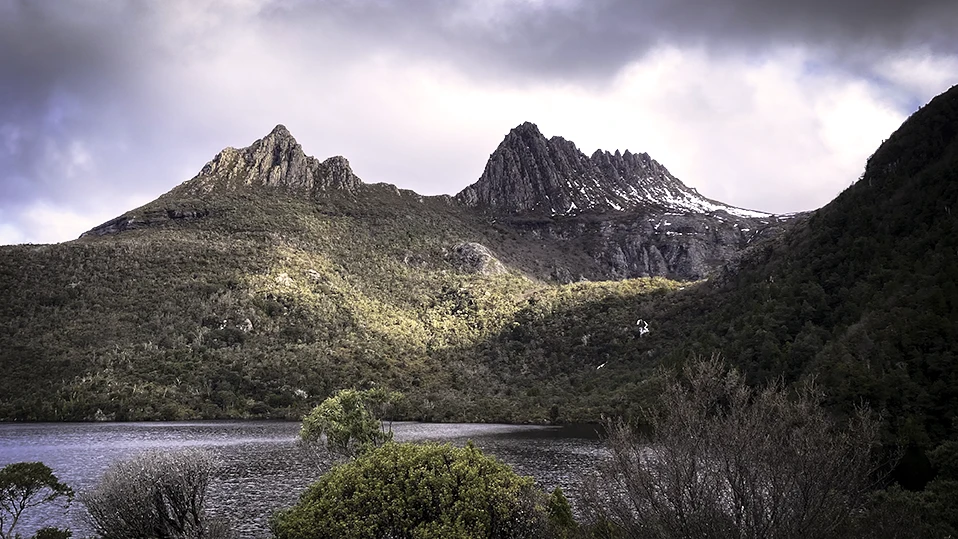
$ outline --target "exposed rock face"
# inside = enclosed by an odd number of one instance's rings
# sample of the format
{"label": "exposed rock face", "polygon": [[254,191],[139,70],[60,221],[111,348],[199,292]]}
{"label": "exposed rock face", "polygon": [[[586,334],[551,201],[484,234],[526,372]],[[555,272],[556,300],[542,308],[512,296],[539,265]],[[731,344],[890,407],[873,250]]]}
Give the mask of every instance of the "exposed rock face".
{"label": "exposed rock face", "polygon": [[593,264],[556,259],[550,274],[554,279],[566,281],[581,278],[622,278],[660,276],[683,280],[704,279],[735,254],[759,239],[776,235],[789,218],[734,207],[706,198],[670,174],[668,170],[645,153],[595,151],[589,158],[571,142],[559,137],[545,138],[534,124],[524,123],[511,131],[491,156],[480,179],[455,196],[459,202],[491,214],[500,225],[516,229],[530,241],[560,243],[567,252],[572,242],[587,253]]}
{"label": "exposed rock face", "polygon": [[652,206],[675,212],[711,213],[721,211],[737,217],[768,217],[766,213],[735,208],[706,198],[671,175],[667,169],[644,153],[597,151],[589,158],[571,142],[559,137],[545,138],[535,125],[527,122],[513,129],[490,157],[480,179],[457,195],[457,199],[466,205],[492,209],[499,212],[520,213],[538,212],[553,215],[570,215],[589,210],[596,212],[632,210]]}
{"label": "exposed rock face", "polygon": [[[551,269],[542,268],[538,273],[548,273],[554,279],[564,283],[585,278],[591,280],[662,276],[678,280],[699,280],[713,275],[718,268],[748,247],[780,234],[791,218],[771,217],[764,219],[738,218],[722,214],[708,215],[688,213],[681,214],[651,210],[643,212],[620,213],[612,212],[600,215],[585,215],[535,219],[523,218],[499,218],[499,225],[516,230],[525,245],[536,246],[541,258],[553,256]],[[555,253],[563,253],[567,256],[556,257]]]}
{"label": "exposed rock face", "polygon": [[496,275],[506,273],[506,269],[503,265],[488,248],[479,243],[473,242],[467,242],[455,246],[453,252],[455,263],[459,270],[469,273],[476,273],[484,275]]}
{"label": "exposed rock face", "polygon": [[111,220],[83,233],[80,237],[93,236],[101,236],[134,229],[151,227],[157,224],[172,221],[192,221],[209,216],[209,209],[155,208],[138,210],[133,211]]}
{"label": "exposed rock face", "polygon": [[236,189],[259,186],[284,188],[314,196],[320,196],[331,190],[354,192],[363,184],[352,171],[347,160],[340,156],[332,157],[322,162],[305,154],[301,147],[283,125],[277,125],[270,134],[244,149],[227,148],[222,151],[210,162],[206,164],[198,175],[187,183],[190,187],[204,192],[219,188]]}

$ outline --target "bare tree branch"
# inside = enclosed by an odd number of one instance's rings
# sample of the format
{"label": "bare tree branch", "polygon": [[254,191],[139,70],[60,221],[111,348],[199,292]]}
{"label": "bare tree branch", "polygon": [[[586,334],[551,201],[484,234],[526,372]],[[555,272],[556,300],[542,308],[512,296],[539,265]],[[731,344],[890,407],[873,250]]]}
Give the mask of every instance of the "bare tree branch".
{"label": "bare tree branch", "polygon": [[595,521],[610,523],[625,537],[654,538],[782,539],[848,537],[851,518],[866,505],[868,493],[876,486],[878,424],[864,408],[842,428],[831,421],[822,405],[823,394],[810,382],[789,393],[779,382],[758,390],[747,385],[741,374],[714,358],[690,365],[668,382],[656,409],[648,413],[649,432],[638,432],[621,422],[609,425],[609,458],[602,463],[585,504]]}

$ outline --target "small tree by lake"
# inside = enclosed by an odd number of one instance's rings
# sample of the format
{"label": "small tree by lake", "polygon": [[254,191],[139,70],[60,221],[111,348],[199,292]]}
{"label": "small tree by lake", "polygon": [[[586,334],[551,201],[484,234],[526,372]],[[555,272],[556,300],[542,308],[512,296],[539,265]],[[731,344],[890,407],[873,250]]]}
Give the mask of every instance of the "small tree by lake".
{"label": "small tree by lake", "polygon": [[335,467],[303,493],[297,505],[276,515],[272,524],[274,535],[280,539],[452,538],[527,539],[553,537],[573,525],[559,518],[550,519],[547,504],[558,513],[570,512],[560,492],[551,503],[545,494],[536,487],[532,478],[519,476],[508,466],[484,454],[471,444],[464,448],[433,444],[399,444],[390,442],[361,454],[353,460]]}
{"label": "small tree by lake", "polygon": [[41,462],[22,462],[7,465],[0,470],[0,539],[12,539],[17,536],[14,531],[22,515],[27,510],[45,504],[62,501],[68,504],[74,497],[73,489],[59,481],[50,468]]}
{"label": "small tree by lake", "polygon": [[392,440],[392,431],[384,420],[390,410],[402,397],[401,393],[390,392],[378,388],[367,390],[345,389],[328,398],[310,412],[303,420],[300,435],[301,440],[309,445],[323,442],[330,451],[344,456],[351,457]]}

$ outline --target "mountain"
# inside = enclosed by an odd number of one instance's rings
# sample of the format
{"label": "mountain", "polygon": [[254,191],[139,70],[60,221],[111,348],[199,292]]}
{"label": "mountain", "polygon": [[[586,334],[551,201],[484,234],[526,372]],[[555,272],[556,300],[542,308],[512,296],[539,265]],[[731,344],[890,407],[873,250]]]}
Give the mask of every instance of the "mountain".
{"label": "mountain", "polygon": [[277,125],[267,136],[242,150],[228,148],[219,153],[193,180],[180,187],[176,194],[197,194],[218,189],[236,190],[259,187],[279,188],[313,197],[320,196],[331,191],[356,192],[363,183],[352,171],[347,160],[340,156],[332,157],[321,162],[311,156],[306,156],[302,148],[283,125]]}
{"label": "mountain", "polygon": [[757,241],[777,235],[794,216],[778,216],[736,208],[705,198],[670,174],[667,169],[645,154],[596,151],[590,159],[573,144],[560,137],[546,138],[534,124],[527,122],[511,130],[490,157],[480,179],[456,195],[456,200],[467,207],[476,209],[517,232],[530,244],[546,241],[577,244],[572,250],[586,253],[604,269],[600,272],[577,272],[557,261],[551,275],[565,283],[580,278],[618,279],[651,276],[662,276],[682,280],[702,279]]}
{"label": "mountain", "polygon": [[[624,210],[588,209],[574,215],[494,214],[450,196],[426,197],[391,185],[362,183],[342,156],[321,161],[309,156],[282,125],[244,149],[225,148],[192,178],[153,201],[94,228],[75,241],[56,245],[0,247],[0,363],[6,375],[0,379],[0,417],[24,419],[141,419],[205,417],[296,417],[311,404],[341,387],[379,383],[408,393],[406,416],[423,419],[524,421],[548,419],[568,388],[544,391],[539,386],[551,370],[528,370],[534,356],[506,365],[485,353],[482,345],[529,315],[534,320],[601,298],[627,310],[632,299],[671,290],[680,285],[660,278],[697,279],[714,272],[721,264],[763,236],[749,220],[724,213],[679,212],[662,205],[633,205]],[[593,417],[587,397],[585,402],[562,401],[562,415],[569,419]],[[588,370],[566,377],[566,384],[592,376]],[[595,283],[587,281],[636,276],[645,279]],[[772,236],[781,221],[769,217],[766,233]]]}
{"label": "mountain", "polygon": [[[385,184],[364,184],[352,171],[346,158],[336,156],[321,162],[307,155],[283,125],[244,149],[225,148],[194,177],[151,203],[96,227],[84,235],[105,235],[138,228],[163,226],[167,221],[190,221],[228,210],[210,197],[278,190],[305,200],[363,206],[363,213],[372,199],[387,207],[405,206],[410,200],[447,208],[445,219],[454,219],[463,230],[460,243],[476,243],[491,256],[495,253],[513,268],[535,278],[564,282],[660,276],[680,280],[701,280],[757,241],[778,235],[792,216],[778,216],[734,208],[702,197],[645,154],[596,152],[591,160],[562,138],[546,139],[532,123],[525,123],[512,130],[492,155],[480,180],[454,197],[426,197]],[[562,213],[521,210],[531,196],[536,200],[568,201],[579,209]],[[503,163],[522,162],[506,175]],[[420,213],[421,206],[409,208],[410,213]]]}
{"label": "mountain", "polygon": [[[163,196],[159,201],[177,203],[215,192],[252,191],[261,188],[280,189],[309,198],[319,197],[334,192],[352,193],[361,190],[362,182],[352,171],[347,160],[340,156],[332,157],[322,162],[306,154],[284,125],[277,125],[268,135],[244,149],[226,148],[205,165],[197,176]],[[205,217],[210,213],[206,208],[185,210],[160,208],[154,203],[143,207],[148,209],[123,215],[96,227],[80,236],[112,234],[125,230],[161,224],[165,220],[190,220]]]}
{"label": "mountain", "polygon": [[490,158],[480,179],[455,196],[465,205],[512,213],[539,213],[568,215],[590,210],[600,212],[644,209],[652,207],[679,214],[709,214],[720,212],[734,217],[769,219],[771,214],[737,208],[705,198],[670,174],[668,170],[645,153],[637,154],[598,150],[589,158],[571,142],[559,137],[545,138],[535,124],[527,122],[511,130]]}

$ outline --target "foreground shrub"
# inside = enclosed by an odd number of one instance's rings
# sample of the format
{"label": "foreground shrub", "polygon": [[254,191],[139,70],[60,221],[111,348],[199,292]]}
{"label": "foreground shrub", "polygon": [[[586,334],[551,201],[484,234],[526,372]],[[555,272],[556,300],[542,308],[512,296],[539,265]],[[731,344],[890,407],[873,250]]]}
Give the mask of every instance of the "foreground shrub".
{"label": "foreground shrub", "polygon": [[485,455],[475,447],[456,448],[448,445],[387,443],[331,470],[305,492],[296,506],[277,515],[273,522],[273,531],[279,539],[481,538],[532,538],[544,536],[548,526],[545,494],[536,489],[531,478],[518,476],[507,466]]}
{"label": "foreground shrub", "polygon": [[690,366],[667,382],[658,407],[648,416],[650,430],[639,433],[622,424],[612,426],[609,437],[610,458],[601,465],[589,504],[600,536],[656,538],[813,538],[848,537],[858,532],[853,518],[865,511],[879,466],[873,451],[878,441],[878,425],[863,412],[842,427],[830,420],[822,405],[822,395],[809,384],[791,394],[779,385],[752,389],[738,373],[714,359]]}
{"label": "foreground shrub", "polygon": [[206,513],[206,496],[215,465],[207,452],[191,450],[175,453],[147,452],[116,464],[109,468],[94,489],[80,497],[89,514],[91,525],[103,539],[149,538],[154,539],[216,539],[233,536],[222,522],[209,520]]}
{"label": "foreground shrub", "polygon": [[861,528],[872,530],[870,536],[892,539],[953,539],[958,536],[958,441],[945,441],[929,455],[938,475],[920,491],[910,491],[895,487],[876,493],[872,501],[872,510],[861,518]]}
{"label": "foreground shrub", "polygon": [[45,527],[36,531],[32,538],[33,539],[72,539],[72,532],[68,529],[62,529],[54,527]]}

